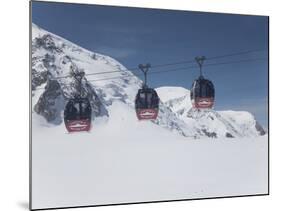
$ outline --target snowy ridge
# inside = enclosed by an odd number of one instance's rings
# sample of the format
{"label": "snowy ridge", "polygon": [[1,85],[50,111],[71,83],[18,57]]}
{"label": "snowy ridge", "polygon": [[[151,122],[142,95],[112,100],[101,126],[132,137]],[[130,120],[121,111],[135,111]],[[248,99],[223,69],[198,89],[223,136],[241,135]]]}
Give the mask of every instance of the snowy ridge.
{"label": "snowy ridge", "polygon": [[[82,82],[82,93],[90,99],[93,112],[93,124],[98,125],[101,117],[105,122],[112,118],[109,113],[118,105],[120,116],[118,124],[126,123],[131,124],[137,120],[134,114],[131,118],[130,114],[134,113],[134,101],[137,90],[142,86],[142,81],[125,68],[125,67],[113,58],[87,50],[63,38],[48,32],[33,24],[32,29],[32,96],[33,116],[38,115],[42,116],[47,120],[47,124],[56,125],[61,125],[63,122],[63,109],[68,99],[72,98],[77,94],[78,86],[77,82],[71,77],[59,78],[79,72],[85,72],[86,75]],[[231,111],[217,112],[212,110],[206,111],[198,111],[191,109],[191,105],[189,97],[190,93],[187,89],[180,87],[160,87],[157,91],[161,99],[159,113],[157,120],[153,121],[148,121],[147,124],[154,124],[187,137],[199,138],[202,137],[251,137],[263,135],[264,131],[258,124],[252,115],[246,112],[239,112]],[[119,77],[121,78],[110,80],[98,80],[110,77]],[[109,71],[118,71],[108,74],[100,74]]]}
{"label": "snowy ridge", "polygon": [[[121,64],[112,58],[97,53],[91,52],[76,45],[60,37],[46,31],[33,24],[32,57],[32,86],[34,99],[38,102],[33,102],[33,108],[36,113],[42,115],[49,123],[56,124],[61,124],[63,109],[68,99],[74,96],[77,92],[77,85],[74,79],[70,77],[58,79],[53,78],[69,75],[71,71],[75,72],[79,72],[83,71],[87,74],[96,74],[93,76],[86,76],[82,82],[84,95],[88,96],[91,101],[92,108],[94,113],[93,120],[98,117],[103,117],[108,116],[108,109],[115,101],[120,101],[129,106],[125,108],[134,110],[134,101],[137,90],[142,86],[142,81],[136,77]],[[162,105],[160,110],[158,119],[154,122],[162,127],[167,128],[172,131],[175,131],[183,135],[187,136],[191,133],[182,120],[178,119],[174,113],[168,108]],[[121,77],[113,80],[105,80],[95,81],[97,80],[107,78],[110,77]],[[99,73],[107,72],[110,71],[121,71],[104,75]],[[126,110],[122,114],[127,121]],[[43,92],[36,88],[46,88]],[[89,80],[96,80],[92,82]]]}
{"label": "snowy ridge", "polygon": [[[190,91],[181,87],[161,87],[156,89],[159,94],[161,99],[165,99],[164,105],[169,106],[172,111],[176,113],[178,118],[182,119],[189,127],[193,127],[197,128],[197,132],[202,136],[215,137],[213,138],[223,137],[227,137],[231,138],[236,137],[253,137],[266,134],[263,129],[255,119],[253,115],[248,112],[244,111],[216,111],[211,109],[205,110],[200,110],[192,108],[190,97]],[[176,98],[173,93],[177,93]]]}

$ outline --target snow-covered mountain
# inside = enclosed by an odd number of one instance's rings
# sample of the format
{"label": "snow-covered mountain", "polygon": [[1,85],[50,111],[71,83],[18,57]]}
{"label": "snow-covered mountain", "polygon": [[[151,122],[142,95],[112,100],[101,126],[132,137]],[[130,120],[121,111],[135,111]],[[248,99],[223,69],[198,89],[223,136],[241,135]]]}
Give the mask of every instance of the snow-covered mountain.
{"label": "snow-covered mountain", "polygon": [[[38,114],[45,117],[48,122],[52,124],[61,124],[63,120],[63,109],[68,99],[74,96],[77,92],[77,85],[73,77],[61,78],[58,77],[69,75],[73,72],[79,72],[84,71],[87,75],[84,79],[82,83],[84,95],[87,95],[91,102],[93,110],[93,121],[99,117],[104,117],[111,118],[108,115],[108,109],[116,102],[122,102],[124,105],[124,110],[121,114],[123,119],[127,120],[126,112],[134,109],[134,101],[137,90],[142,86],[142,81],[136,77],[121,64],[115,60],[107,56],[92,52],[78,46],[60,37],[48,32],[33,24],[32,27],[32,70],[33,110]],[[185,127],[185,123],[181,120],[177,118],[175,114],[167,107],[161,104],[158,119],[154,123],[170,130],[175,131],[185,136],[190,134],[190,129]],[[111,77],[116,78],[111,80],[102,80]],[[114,72],[107,74],[99,74],[104,72]]]}
{"label": "snow-covered mountain", "polygon": [[252,137],[266,134],[265,131],[255,119],[251,113],[244,111],[216,111],[211,109],[205,110],[200,110],[192,108],[192,105],[190,99],[190,91],[184,88],[180,87],[159,87],[157,91],[164,104],[170,108],[176,114],[179,119],[183,120],[186,124],[190,126],[194,126],[198,129],[198,133],[203,136],[205,135],[209,137]]}
{"label": "snow-covered mountain", "polygon": [[[78,85],[72,77],[64,77],[76,72],[85,72],[86,75],[82,82],[82,93],[90,99],[93,112],[93,125],[99,124],[101,118],[105,122],[114,117],[111,114],[114,109],[119,109],[119,115],[113,118],[120,118],[120,121],[130,124],[133,122],[138,121],[134,115],[134,101],[137,90],[142,86],[142,81],[125,67],[113,58],[97,53],[89,51],[63,38],[48,32],[33,24],[32,27],[32,99],[33,115],[43,116],[47,123],[44,125],[61,125],[63,122],[63,110],[67,100],[74,97],[77,93]],[[161,99],[159,115],[157,120],[147,122],[147,124],[154,124],[187,137],[250,137],[263,135],[264,131],[251,114],[247,112],[223,111],[217,112],[212,110],[202,111],[191,109],[191,104],[189,98],[189,91],[180,87],[162,87],[157,89]],[[115,79],[109,80],[102,80],[111,77]],[[100,74],[105,72],[111,72],[107,74]]]}

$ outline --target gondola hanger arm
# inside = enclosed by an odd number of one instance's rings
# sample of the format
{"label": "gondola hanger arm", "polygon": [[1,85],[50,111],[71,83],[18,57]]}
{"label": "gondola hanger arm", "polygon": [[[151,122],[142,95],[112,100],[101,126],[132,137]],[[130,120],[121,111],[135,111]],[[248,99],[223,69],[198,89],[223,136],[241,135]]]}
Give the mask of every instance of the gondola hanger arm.
{"label": "gondola hanger arm", "polygon": [[200,71],[200,76],[204,76],[202,74],[202,68],[204,61],[205,59],[206,61],[206,57],[204,56],[198,56],[196,57],[195,58],[195,59],[198,65],[199,65]]}
{"label": "gondola hanger arm", "polygon": [[144,87],[147,87],[147,72],[150,70],[148,69],[152,66],[148,63],[146,64],[139,64],[138,66],[140,70],[144,73]]}

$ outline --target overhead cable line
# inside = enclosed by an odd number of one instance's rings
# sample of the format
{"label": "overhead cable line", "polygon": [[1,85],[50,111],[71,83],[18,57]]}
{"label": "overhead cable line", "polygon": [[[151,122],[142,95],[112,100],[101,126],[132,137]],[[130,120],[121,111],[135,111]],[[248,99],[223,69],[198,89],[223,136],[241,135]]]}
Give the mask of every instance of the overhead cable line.
{"label": "overhead cable line", "polygon": [[[212,60],[229,57],[240,55],[249,54],[249,53],[265,51],[265,49],[259,49],[255,50],[252,50],[244,51],[228,54],[221,55],[207,58],[208,60]],[[190,60],[187,60],[170,63],[166,63],[162,64],[151,65],[151,68],[157,68],[169,66],[177,65],[181,64],[194,63],[194,59]],[[111,74],[111,73],[124,72],[124,70],[115,70],[113,71],[107,71],[95,73],[89,73],[85,74],[85,76],[94,75]],[[60,79],[64,78],[71,77],[71,75],[64,75],[66,76],[62,76],[54,77],[54,79]],[[131,68],[125,69],[128,71],[134,72],[134,71],[138,70],[137,66],[136,68]]]}
{"label": "overhead cable line", "polygon": [[[266,58],[258,58],[256,59],[252,59],[233,61],[229,62],[211,63],[206,63],[205,66],[214,66],[230,64],[234,64],[250,62],[257,61],[264,61],[268,59]],[[169,72],[182,71],[182,70],[191,69],[197,68],[199,66],[194,65],[192,66],[184,67],[171,69],[165,70],[152,71],[146,74],[157,74]],[[104,78],[100,79],[86,80],[89,82],[101,81],[108,80],[117,79],[128,78],[138,76],[142,76],[142,74],[136,73],[136,74],[124,76],[120,76]],[[40,90],[45,88],[36,88],[36,90]]]}
{"label": "overhead cable line", "polygon": [[[215,66],[220,65],[233,64],[249,62],[256,61],[263,61],[268,59],[266,58],[259,58],[255,59],[241,60],[229,62],[213,63],[205,64],[205,66]],[[171,72],[180,71],[188,69],[198,68],[198,66],[194,65],[195,66],[191,66],[185,67],[172,69],[166,70],[152,71],[148,73],[149,75],[152,74],[158,74],[167,72]],[[120,76],[105,78],[99,79],[87,80],[90,82],[99,81],[108,80],[117,79],[128,78],[137,76],[141,76],[143,74],[133,74],[135,75]]]}

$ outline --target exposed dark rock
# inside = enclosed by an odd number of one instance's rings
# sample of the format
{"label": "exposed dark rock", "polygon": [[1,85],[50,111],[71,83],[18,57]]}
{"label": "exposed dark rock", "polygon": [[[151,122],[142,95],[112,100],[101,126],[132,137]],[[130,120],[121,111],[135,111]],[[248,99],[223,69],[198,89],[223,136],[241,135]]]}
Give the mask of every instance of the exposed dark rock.
{"label": "exposed dark rock", "polygon": [[37,103],[34,108],[34,111],[39,114],[43,116],[48,122],[51,122],[55,124],[59,124],[62,122],[62,118],[61,114],[64,107],[65,101],[60,88],[60,84],[55,80],[51,80],[49,81],[48,81],[46,89],[40,97]]}
{"label": "exposed dark rock", "polygon": [[54,51],[59,52],[61,52],[61,49],[57,46],[56,45],[51,35],[50,34],[46,34],[41,37],[35,38],[35,44],[34,48],[39,48],[41,47],[52,52]]}
{"label": "exposed dark rock", "polygon": [[265,135],[266,133],[266,132],[260,124],[256,121],[255,127],[259,133],[261,135]]}
{"label": "exposed dark rock", "polygon": [[47,71],[45,71],[39,72],[32,68],[32,73],[31,71],[32,79],[32,90],[35,90],[37,86],[39,86],[45,83],[46,83],[47,79]]}
{"label": "exposed dark rock", "polygon": [[225,136],[228,138],[234,138],[234,136],[230,133],[227,132]]}
{"label": "exposed dark rock", "polygon": [[205,129],[202,129],[202,132],[208,137],[213,138],[217,138],[217,134],[214,132],[209,132]]}

